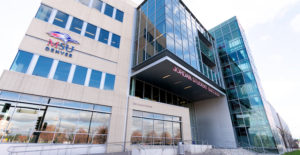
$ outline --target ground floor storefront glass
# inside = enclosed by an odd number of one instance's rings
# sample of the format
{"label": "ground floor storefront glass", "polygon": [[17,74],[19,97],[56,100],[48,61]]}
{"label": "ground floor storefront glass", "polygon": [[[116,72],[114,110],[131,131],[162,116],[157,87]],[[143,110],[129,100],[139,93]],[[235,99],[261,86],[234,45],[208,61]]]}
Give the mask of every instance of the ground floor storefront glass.
{"label": "ground floor storefront glass", "polygon": [[52,143],[75,144],[102,144],[106,143],[109,127],[111,111],[111,107],[97,105],[50,98],[16,93],[4,91],[0,91],[0,137],[1,143]]}
{"label": "ground floor storefront glass", "polygon": [[176,145],[182,139],[181,128],[181,119],[180,117],[164,115],[157,114],[145,112],[137,111],[134,110],[133,113],[132,122],[131,139],[131,143],[134,144],[139,144],[141,143],[151,145]]}

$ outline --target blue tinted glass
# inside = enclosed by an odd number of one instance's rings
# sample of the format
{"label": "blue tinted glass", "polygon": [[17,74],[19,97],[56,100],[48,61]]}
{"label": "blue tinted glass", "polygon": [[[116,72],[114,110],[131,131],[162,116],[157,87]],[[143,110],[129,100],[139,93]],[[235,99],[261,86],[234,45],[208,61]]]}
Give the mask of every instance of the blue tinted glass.
{"label": "blue tinted glass", "polygon": [[123,22],[124,13],[122,11],[118,10],[117,9],[116,16],[116,20],[121,21],[119,22]]}
{"label": "blue tinted glass", "polygon": [[106,74],[105,82],[104,85],[104,89],[107,90],[113,90],[114,88],[115,79],[115,75],[110,74]]}
{"label": "blue tinted glass", "polygon": [[26,52],[19,50],[19,51],[10,69],[10,70],[23,73],[26,73],[27,70],[33,56],[33,54],[31,53]]}
{"label": "blue tinted glass", "polygon": [[40,77],[45,77],[47,78],[51,68],[53,61],[53,59],[42,56],[39,56],[39,58],[35,67],[34,72],[33,70],[33,75],[42,76]]}
{"label": "blue tinted glass", "polygon": [[74,16],[70,27],[70,31],[72,31],[79,34],[81,33],[83,24],[83,21],[75,17]]}
{"label": "blue tinted glass", "polygon": [[52,8],[49,7],[44,5],[41,5],[35,17],[35,18],[48,22],[50,16],[52,11]]}
{"label": "blue tinted glass", "polygon": [[113,13],[113,7],[111,5],[107,4],[106,3],[104,14],[109,16],[112,17]]}
{"label": "blue tinted glass", "polygon": [[53,22],[53,24],[63,28],[65,28],[69,15],[62,12],[58,11]]}
{"label": "blue tinted glass", "polygon": [[95,105],[94,111],[95,109],[95,111],[106,112],[110,113],[111,111],[111,107],[103,106]]}
{"label": "blue tinted glass", "polygon": [[92,8],[94,8],[101,12],[103,2],[100,0],[94,0],[92,6]]}
{"label": "blue tinted glass", "polygon": [[99,88],[100,86],[101,78],[102,76],[102,72],[94,70],[92,70],[91,77],[90,76],[89,86],[92,87]]}
{"label": "blue tinted glass", "polygon": [[109,32],[107,30],[101,29],[99,39],[98,38],[99,41],[104,43],[107,44],[108,42]]}
{"label": "blue tinted glass", "polygon": [[74,75],[72,82],[73,83],[77,84],[84,85],[85,80],[87,72],[87,68],[79,66],[76,66],[75,72]]}
{"label": "blue tinted glass", "polygon": [[67,81],[71,66],[71,64],[69,63],[64,62],[60,61],[59,61],[55,74],[53,79],[64,81]]}
{"label": "blue tinted glass", "polygon": [[119,48],[120,44],[120,36],[115,34],[112,35],[112,40],[111,45],[114,47]]}
{"label": "blue tinted glass", "polygon": [[87,24],[86,33],[85,31],[85,36],[91,38],[91,39],[95,39],[95,35],[96,33],[97,27],[91,24]]}

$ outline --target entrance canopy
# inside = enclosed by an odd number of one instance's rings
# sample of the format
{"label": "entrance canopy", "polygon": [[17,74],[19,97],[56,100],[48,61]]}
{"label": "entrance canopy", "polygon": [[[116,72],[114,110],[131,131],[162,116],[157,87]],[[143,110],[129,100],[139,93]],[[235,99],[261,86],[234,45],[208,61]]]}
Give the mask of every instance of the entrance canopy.
{"label": "entrance canopy", "polygon": [[211,98],[223,96],[225,95],[224,89],[220,87],[212,81],[211,81],[196,70],[194,72],[186,67],[193,68],[187,64],[182,64],[186,62],[184,62],[180,59],[173,55],[172,53],[166,52],[155,56],[139,65],[133,68],[133,73],[132,77],[139,79],[157,86],[175,93],[192,101],[196,101]]}

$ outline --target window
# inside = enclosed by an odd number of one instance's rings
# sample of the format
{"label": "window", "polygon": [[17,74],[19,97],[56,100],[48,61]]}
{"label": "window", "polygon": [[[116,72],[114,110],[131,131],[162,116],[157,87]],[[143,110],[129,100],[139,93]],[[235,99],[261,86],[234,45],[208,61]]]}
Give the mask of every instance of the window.
{"label": "window", "polygon": [[89,6],[90,0],[78,0],[79,2],[87,6]]}
{"label": "window", "polygon": [[53,79],[59,80],[62,81],[67,81],[71,66],[71,64],[69,63],[64,62],[60,61],[59,61],[55,74]]}
{"label": "window", "polygon": [[114,9],[111,5],[107,4],[106,3],[104,14],[108,16],[112,17],[113,13],[113,9]]}
{"label": "window", "polygon": [[35,67],[34,72],[33,70],[33,75],[35,75],[47,78],[50,71],[52,65],[53,59],[42,56],[39,56],[39,58]]}
{"label": "window", "polygon": [[70,31],[72,31],[79,34],[81,33],[83,24],[83,21],[75,17],[74,16],[71,24]]}
{"label": "window", "polygon": [[115,34],[112,35],[112,40],[111,45],[114,47],[119,48],[120,44],[120,36]]}
{"label": "window", "polygon": [[124,13],[121,11],[117,9],[116,16],[116,20],[117,20],[121,22],[123,22]]}
{"label": "window", "polygon": [[104,89],[107,90],[113,90],[114,88],[115,79],[115,75],[110,74],[106,74],[105,82],[104,85]]}
{"label": "window", "polygon": [[28,68],[30,63],[33,56],[33,55],[34,54],[23,51],[19,50],[19,51],[10,69],[10,70],[23,73],[27,73],[26,72]]}
{"label": "window", "polygon": [[101,29],[99,39],[98,40],[103,43],[107,44],[108,43],[109,33],[107,30],[103,29]]}
{"label": "window", "polygon": [[85,34],[85,36],[91,38],[91,39],[95,39],[95,35],[96,33],[97,27],[93,25],[88,23],[87,26]]}
{"label": "window", "polygon": [[65,28],[69,15],[62,12],[58,11],[55,17],[53,24],[60,27]]}
{"label": "window", "polygon": [[103,3],[101,0],[94,0],[92,6],[92,8],[94,8],[101,12],[102,7]]}
{"label": "window", "polygon": [[46,22],[48,22],[50,16],[52,11],[52,8],[49,7],[44,5],[41,5],[35,17],[36,18],[42,20]]}
{"label": "window", "polygon": [[85,80],[87,72],[87,68],[79,66],[76,66],[75,72],[74,75],[72,82],[72,83],[82,85],[84,85]]}
{"label": "window", "polygon": [[90,87],[99,88],[100,86],[101,79],[102,75],[102,72],[94,70],[92,70],[91,77],[90,78],[89,85]]}

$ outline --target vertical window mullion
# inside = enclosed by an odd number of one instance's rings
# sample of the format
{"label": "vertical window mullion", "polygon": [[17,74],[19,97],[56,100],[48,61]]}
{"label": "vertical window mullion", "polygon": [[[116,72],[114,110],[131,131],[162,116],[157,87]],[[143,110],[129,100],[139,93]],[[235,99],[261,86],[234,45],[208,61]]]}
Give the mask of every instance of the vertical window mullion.
{"label": "vertical window mullion", "polygon": [[53,9],[51,13],[50,17],[48,21],[48,23],[52,24],[54,20],[58,10],[54,9]]}
{"label": "vertical window mullion", "polygon": [[101,13],[105,13],[104,12],[106,6],[106,3],[103,2],[101,10]]}
{"label": "vertical window mullion", "polygon": [[88,68],[85,80],[84,85],[84,86],[88,86],[89,84],[90,79],[91,75],[91,71],[93,71],[89,68]]}
{"label": "vertical window mullion", "polygon": [[111,45],[112,39],[112,32],[109,32],[108,43],[108,45]]}
{"label": "vertical window mullion", "polygon": [[84,21],[82,28],[81,34],[79,35],[84,36],[86,31],[87,25],[89,23],[85,22]]}
{"label": "vertical window mullion", "polygon": [[30,63],[26,72],[26,74],[31,75],[32,74],[35,67],[37,63],[39,56],[39,55],[34,54],[30,62]]}
{"label": "vertical window mullion", "polygon": [[104,89],[104,85],[106,76],[106,73],[102,73],[102,75],[100,85],[100,89],[104,90],[102,89]]}
{"label": "vertical window mullion", "polygon": [[117,9],[115,8],[114,7],[113,12],[112,18],[115,19],[116,19],[116,17]]}
{"label": "vertical window mullion", "polygon": [[70,29],[73,18],[74,17],[69,15],[66,25],[65,29],[69,30]]}
{"label": "vertical window mullion", "polygon": [[95,40],[99,40],[98,39],[100,35],[100,29],[101,28],[97,27],[95,38]]}
{"label": "vertical window mullion", "polygon": [[70,70],[67,81],[68,83],[72,83],[72,82],[74,75],[76,67],[76,65],[72,64],[71,68],[70,69]]}
{"label": "vertical window mullion", "polygon": [[91,8],[94,0],[90,0],[88,7]]}
{"label": "vertical window mullion", "polygon": [[59,61],[58,60],[54,60],[52,64],[48,78],[49,79],[53,79],[53,78],[55,74],[56,68],[57,70],[58,63]]}

